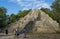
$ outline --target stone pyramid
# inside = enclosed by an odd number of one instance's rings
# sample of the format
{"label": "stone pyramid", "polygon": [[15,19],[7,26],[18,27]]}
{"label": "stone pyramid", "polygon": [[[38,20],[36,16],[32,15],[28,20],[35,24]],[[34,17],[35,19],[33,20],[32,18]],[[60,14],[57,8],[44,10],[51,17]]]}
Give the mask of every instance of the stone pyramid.
{"label": "stone pyramid", "polygon": [[21,18],[19,18],[21,19],[15,22],[16,23],[12,23],[8,26],[10,26],[9,29],[10,32],[14,32],[12,31],[18,27],[21,29],[19,30],[23,30],[25,28],[27,31],[41,33],[39,32],[46,33],[51,33],[56,32],[59,28],[59,24],[54,20],[50,17],[48,17],[50,16],[41,10],[31,10],[25,17]]}

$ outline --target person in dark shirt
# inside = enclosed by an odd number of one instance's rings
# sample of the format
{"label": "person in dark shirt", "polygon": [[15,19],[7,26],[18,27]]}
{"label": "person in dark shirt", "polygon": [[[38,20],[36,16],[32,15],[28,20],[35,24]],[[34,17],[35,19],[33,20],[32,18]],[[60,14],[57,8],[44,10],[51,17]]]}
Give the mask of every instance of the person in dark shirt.
{"label": "person in dark shirt", "polygon": [[0,34],[2,32],[1,28],[0,30]]}
{"label": "person in dark shirt", "polygon": [[20,33],[19,28],[20,27],[16,28],[15,33],[16,36],[19,36],[19,31]]}
{"label": "person in dark shirt", "polygon": [[5,32],[7,36],[8,33],[8,29],[6,27]]}

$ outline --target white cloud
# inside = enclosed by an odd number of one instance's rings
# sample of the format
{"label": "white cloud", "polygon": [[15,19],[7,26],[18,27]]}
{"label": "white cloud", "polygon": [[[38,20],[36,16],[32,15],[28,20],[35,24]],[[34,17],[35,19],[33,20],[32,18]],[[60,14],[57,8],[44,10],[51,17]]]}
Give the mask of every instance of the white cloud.
{"label": "white cloud", "polygon": [[38,9],[42,7],[49,8],[50,8],[50,4],[46,3],[45,0],[9,0],[13,2],[18,2],[16,3],[22,7],[24,8],[22,10],[28,9],[26,10],[31,9]]}
{"label": "white cloud", "polygon": [[42,7],[49,8],[50,8],[50,5],[46,3],[41,3],[43,4]]}
{"label": "white cloud", "polygon": [[22,0],[17,0],[19,2]]}

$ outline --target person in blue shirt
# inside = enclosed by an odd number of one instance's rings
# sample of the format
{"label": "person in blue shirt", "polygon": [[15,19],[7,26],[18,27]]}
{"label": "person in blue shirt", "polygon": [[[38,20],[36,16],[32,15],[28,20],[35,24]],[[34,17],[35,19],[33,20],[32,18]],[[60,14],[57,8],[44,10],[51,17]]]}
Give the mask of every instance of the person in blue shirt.
{"label": "person in blue shirt", "polygon": [[26,31],[27,33],[26,29],[23,29],[24,37],[25,39],[26,37]]}
{"label": "person in blue shirt", "polygon": [[24,38],[26,38],[26,34],[27,30],[25,29],[24,29],[20,31],[20,34],[24,34]]}

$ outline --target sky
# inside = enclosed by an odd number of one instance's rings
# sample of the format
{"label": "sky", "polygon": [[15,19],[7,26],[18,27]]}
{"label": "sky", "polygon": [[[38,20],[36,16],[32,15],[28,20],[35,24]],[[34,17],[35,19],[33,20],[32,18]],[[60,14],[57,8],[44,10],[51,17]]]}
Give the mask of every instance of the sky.
{"label": "sky", "polygon": [[16,14],[20,11],[18,10],[22,10],[35,9],[40,9],[42,7],[46,8],[50,8],[50,7],[52,4],[54,0],[0,0],[0,7],[4,7],[7,8],[7,14],[9,15],[13,13]]}

